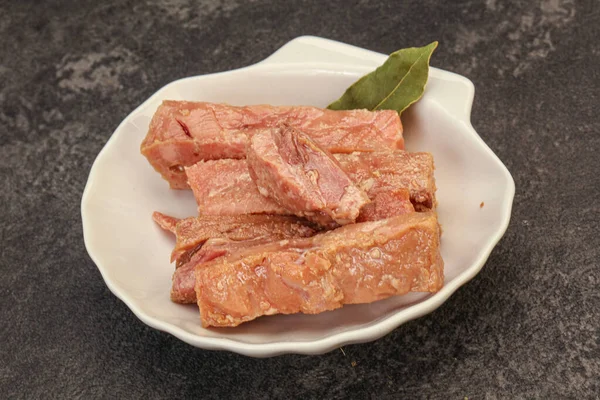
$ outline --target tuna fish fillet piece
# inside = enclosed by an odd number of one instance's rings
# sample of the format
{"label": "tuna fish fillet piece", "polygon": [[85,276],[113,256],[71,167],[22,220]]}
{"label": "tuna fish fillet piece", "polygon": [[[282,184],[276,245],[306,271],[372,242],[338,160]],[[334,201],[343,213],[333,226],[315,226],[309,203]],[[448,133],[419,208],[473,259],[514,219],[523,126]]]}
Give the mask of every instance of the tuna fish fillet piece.
{"label": "tuna fish fillet piece", "polygon": [[240,160],[222,159],[224,160],[201,161],[185,169],[189,184],[192,189],[198,205],[198,211],[200,215],[232,215],[255,214],[277,214],[282,215],[291,214],[286,209],[280,206],[274,201],[261,195],[256,185],[251,179],[246,160]]}
{"label": "tuna fish fillet piece", "polygon": [[302,130],[314,139],[319,144],[333,153],[349,153],[355,151],[368,151],[388,149],[404,149],[402,127],[398,113],[390,110],[374,111],[360,110],[336,111],[306,106],[281,106],[259,105],[241,107],[203,102],[175,101],[164,101],[158,108],[151,121],[147,135],[141,145],[141,152],[155,169],[167,180],[173,189],[183,189],[188,188],[183,168],[192,165],[201,160],[211,160],[227,158],[238,159],[244,158],[249,136],[258,130],[273,127],[284,122]]}
{"label": "tuna fish fillet piece", "polygon": [[410,199],[417,211],[426,211],[435,208],[437,203],[435,196],[436,188],[434,176],[434,162],[433,157],[430,153],[422,152],[388,151],[389,152],[356,153],[344,155],[335,155],[342,167],[353,180],[358,183],[359,188],[365,190],[370,197],[375,193],[387,192],[401,188],[408,188],[410,193]]}
{"label": "tuna fish fillet piece", "polygon": [[262,195],[271,199],[295,215],[306,218],[326,227],[333,227],[355,222],[362,207],[370,201],[366,194],[356,186],[344,171],[337,160],[326,150],[321,147],[306,134],[288,125],[281,125],[275,128],[258,132],[252,136],[247,152],[247,162],[250,175]]}
{"label": "tuna fish fillet piece", "polygon": [[[385,207],[371,205],[381,211],[371,216],[388,217],[393,216],[393,210],[405,210],[410,207],[398,191],[404,188],[408,189],[411,203],[420,211],[431,209],[435,206],[435,186],[433,156],[429,153],[411,153],[398,150],[396,151],[365,153],[339,154],[335,156],[344,170],[359,188],[363,190],[372,201],[385,200],[390,213],[385,213]],[[249,213],[260,214],[289,214],[290,212],[273,201],[261,195],[251,178],[246,160],[220,160],[201,162],[185,169],[195,196],[200,214],[236,215]],[[365,217],[359,216],[359,220],[366,221]],[[399,202],[392,207],[391,201]]]}
{"label": "tuna fish fillet piece", "polygon": [[176,261],[176,270],[173,276],[171,299],[176,302],[183,303],[196,303],[196,297],[194,289],[195,276],[193,267],[199,263],[206,262],[239,249],[268,243],[284,239],[309,237],[314,235],[316,231],[308,221],[292,216],[260,215],[218,216],[202,216],[179,219],[155,212],[152,217],[163,229],[173,232],[176,236],[176,244],[171,256],[171,262]]}
{"label": "tuna fish fillet piece", "polygon": [[269,239],[259,238],[259,239],[236,241],[225,239],[210,239],[206,241],[198,251],[194,253],[188,261],[175,270],[172,279],[172,285],[170,297],[172,301],[183,304],[189,304],[196,303],[197,299],[195,289],[195,270],[199,265],[204,265],[210,261],[222,256],[228,255],[240,250],[259,245],[267,244],[280,239]]}
{"label": "tuna fish fillet piece", "polygon": [[401,188],[397,189],[382,189],[377,191],[373,190],[374,194],[371,202],[362,208],[359,216],[356,221],[357,222],[375,221],[391,217],[405,214],[415,212],[414,207],[410,200],[410,191],[406,188]]}
{"label": "tuna fish fillet piece", "polygon": [[[196,217],[192,217],[179,220],[175,227],[176,243],[171,258],[171,262],[177,261],[177,267],[188,261],[191,255],[190,251],[199,249],[206,240],[213,238],[224,238],[234,241],[242,241],[258,239],[278,240],[295,237],[308,237],[314,235],[316,232],[312,224],[305,220],[292,216],[266,215],[238,215],[232,216],[203,215]],[[154,215],[163,215],[158,212]]]}
{"label": "tuna fish fillet piece", "polygon": [[379,221],[351,224],[310,238],[286,240],[243,250],[196,267],[196,292],[203,326],[232,327],[264,315],[301,313],[314,314],[338,308],[345,304],[366,303],[413,291],[436,292],[444,285],[443,262],[439,252],[440,234],[436,214],[432,212],[407,214]]}

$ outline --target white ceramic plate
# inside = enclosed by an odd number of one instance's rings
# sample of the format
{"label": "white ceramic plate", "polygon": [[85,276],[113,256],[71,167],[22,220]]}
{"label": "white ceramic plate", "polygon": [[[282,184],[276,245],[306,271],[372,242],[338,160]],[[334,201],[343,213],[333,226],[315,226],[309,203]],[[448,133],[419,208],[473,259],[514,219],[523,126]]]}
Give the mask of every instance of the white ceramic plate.
{"label": "white ceramic plate", "polygon": [[173,267],[168,260],[174,241],[153,223],[150,215],[156,210],[179,217],[194,215],[196,208],[191,191],[173,191],[140,154],[139,147],[154,112],[163,99],[179,99],[229,103],[235,105],[256,104],[325,106],[340,96],[350,84],[386,60],[384,55],[333,41],[314,37],[300,37],[288,43],[269,58],[255,65],[237,70],[179,80],[165,86],[135,110],[121,123],[94,162],[82,199],[82,214],[85,245],[109,288],[146,324],[171,334],[192,345],[208,349],[222,349],[257,357],[272,356],[285,353],[319,354],[346,344],[369,341],[379,338],[405,322],[431,312],[438,307],[457,289],[476,275],[508,226],[514,194],[514,182],[508,170],[476,133],[470,123],[470,113],[474,92],[473,85],[467,78],[432,67],[424,98],[403,115],[407,150],[432,152],[435,158],[439,220],[443,227],[441,252],[445,263],[445,287],[435,295],[416,293],[364,305],[354,305],[317,315],[296,315],[264,317],[235,328],[203,329],[200,324],[197,308],[171,303],[169,296]]}

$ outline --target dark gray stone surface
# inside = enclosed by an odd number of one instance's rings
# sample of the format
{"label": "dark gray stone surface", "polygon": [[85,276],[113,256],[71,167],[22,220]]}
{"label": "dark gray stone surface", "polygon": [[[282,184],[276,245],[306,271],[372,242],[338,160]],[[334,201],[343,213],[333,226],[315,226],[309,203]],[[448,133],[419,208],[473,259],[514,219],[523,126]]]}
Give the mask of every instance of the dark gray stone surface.
{"label": "dark gray stone surface", "polygon": [[[0,398],[400,398],[597,398],[600,394],[600,206],[599,123],[600,63],[600,3],[596,0],[488,1],[248,1],[236,0],[60,1],[48,2],[0,0],[0,316]],[[403,47],[441,41],[432,64],[470,77],[477,87],[472,119],[476,130],[512,171],[517,189],[511,226],[480,274],[434,313],[402,326],[376,342],[351,346],[317,357],[291,355],[259,360],[229,353],[202,351],[144,325],[108,290],[84,249],[79,209],[82,192],[91,163],[120,121],[155,90],[176,78],[237,68],[259,61],[292,38],[305,34],[319,35],[387,53]]]}

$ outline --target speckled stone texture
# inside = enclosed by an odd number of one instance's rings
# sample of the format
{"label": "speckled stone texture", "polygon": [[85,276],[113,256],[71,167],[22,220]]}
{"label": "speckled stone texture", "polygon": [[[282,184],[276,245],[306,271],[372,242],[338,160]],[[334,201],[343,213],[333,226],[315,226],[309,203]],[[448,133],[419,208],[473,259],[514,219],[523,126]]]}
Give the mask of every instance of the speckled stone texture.
{"label": "speckled stone texture", "polygon": [[[569,398],[598,398],[600,394],[600,230],[599,100],[600,86],[600,4],[598,0],[376,1],[212,1],[171,0],[125,1],[0,1],[0,276],[0,398],[254,398],[492,399]],[[493,252],[482,272],[434,313],[404,325],[376,342],[351,346],[317,357],[291,355],[260,360],[223,352],[203,351],[144,325],[107,288],[84,248],[79,208],[81,196],[92,161],[122,119],[157,89],[176,78],[237,68],[257,62],[294,37],[308,33],[387,53],[403,47],[441,41],[431,64],[470,77],[477,87],[472,120],[477,131],[513,173],[517,189],[512,220],[506,235]]]}

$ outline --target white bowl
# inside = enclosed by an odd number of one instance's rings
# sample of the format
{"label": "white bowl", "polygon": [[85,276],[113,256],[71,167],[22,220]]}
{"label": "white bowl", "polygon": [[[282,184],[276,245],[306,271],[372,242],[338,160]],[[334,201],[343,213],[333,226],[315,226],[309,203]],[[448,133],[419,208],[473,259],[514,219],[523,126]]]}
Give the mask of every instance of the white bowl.
{"label": "white bowl", "polygon": [[424,97],[403,116],[407,150],[432,152],[435,160],[439,219],[443,229],[441,250],[445,265],[445,287],[436,294],[415,293],[364,305],[354,305],[317,315],[296,315],[263,317],[235,328],[205,329],[201,328],[197,307],[171,303],[169,296],[173,267],[168,260],[174,241],[153,223],[150,215],[156,210],[179,217],[194,216],[196,209],[191,191],[173,191],[140,154],[139,147],[154,111],[164,99],[179,99],[229,103],[235,105],[256,104],[325,106],[340,96],[351,83],[383,62],[387,56],[348,45],[315,37],[300,37],[288,43],[266,60],[249,67],[227,72],[181,79],[165,86],[135,110],[121,123],[94,162],[82,199],[82,219],[86,247],[108,286],[144,323],[171,334],[192,345],[207,349],[222,349],[257,357],[272,356],[287,353],[319,354],[346,344],[375,340],[405,322],[431,312],[438,307],[457,289],[476,275],[508,226],[514,194],[514,182],[508,170],[475,132],[469,120],[474,88],[469,79],[433,67]]}

